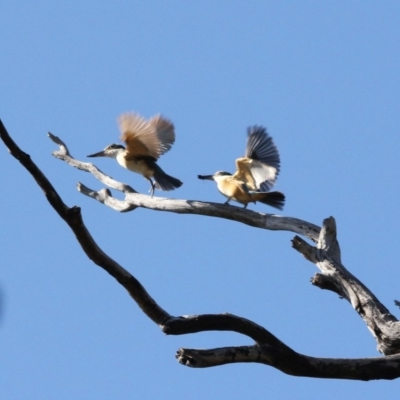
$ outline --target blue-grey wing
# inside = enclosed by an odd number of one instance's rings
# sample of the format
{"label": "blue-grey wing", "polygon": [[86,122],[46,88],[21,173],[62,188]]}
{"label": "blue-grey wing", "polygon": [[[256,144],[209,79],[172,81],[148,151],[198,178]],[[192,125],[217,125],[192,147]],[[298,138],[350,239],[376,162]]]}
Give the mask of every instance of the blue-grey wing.
{"label": "blue-grey wing", "polygon": [[248,136],[245,157],[251,158],[259,161],[270,166],[275,168],[278,175],[280,168],[280,158],[278,150],[272,139],[268,134],[265,128],[261,126],[253,126],[248,128]]}
{"label": "blue-grey wing", "polygon": [[256,185],[259,190],[265,192],[270,191],[274,185],[280,170],[280,158],[278,150],[272,139],[268,134],[265,128],[261,126],[253,126],[248,129],[248,136],[246,150],[246,157],[256,160],[252,163],[251,172],[256,182]]}

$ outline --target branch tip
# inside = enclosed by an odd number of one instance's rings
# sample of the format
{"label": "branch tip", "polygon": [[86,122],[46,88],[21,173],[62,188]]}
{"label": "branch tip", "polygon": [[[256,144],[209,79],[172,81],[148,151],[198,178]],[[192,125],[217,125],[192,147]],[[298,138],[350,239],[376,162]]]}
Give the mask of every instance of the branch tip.
{"label": "branch tip", "polygon": [[196,360],[188,355],[185,354],[185,350],[182,348],[178,350],[175,356],[179,363],[185,366],[190,367],[195,367],[198,365],[197,364]]}
{"label": "branch tip", "polygon": [[[66,156],[70,156],[70,153],[67,146],[66,145],[60,138],[54,135],[50,132],[48,132],[48,136],[53,142],[57,144],[60,148],[59,152],[61,152],[61,154]],[[56,152],[51,153],[55,156],[57,156],[58,152],[54,151]]]}

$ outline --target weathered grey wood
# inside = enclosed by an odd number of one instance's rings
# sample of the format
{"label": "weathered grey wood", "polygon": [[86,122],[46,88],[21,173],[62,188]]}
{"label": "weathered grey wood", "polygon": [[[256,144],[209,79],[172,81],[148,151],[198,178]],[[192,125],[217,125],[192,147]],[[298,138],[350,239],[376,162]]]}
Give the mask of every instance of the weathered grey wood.
{"label": "weathered grey wood", "polygon": [[387,355],[400,353],[400,323],[374,295],[371,291],[347,270],[341,262],[340,250],[337,238],[337,232],[335,219],[332,216],[323,221],[323,226],[320,232],[316,247],[311,246],[298,236],[295,237],[292,242],[293,247],[298,251],[307,259],[312,262],[320,269],[321,273],[314,278],[312,282],[315,286],[335,292],[350,302],[352,306],[365,322],[368,328],[377,341],[377,347],[380,352]]}
{"label": "weathered grey wood", "polygon": [[69,150],[67,146],[61,139],[54,135],[49,132],[48,137],[55,143],[59,146],[59,150],[52,152],[53,156],[82,171],[89,172],[101,182],[105,185],[113,189],[120,191],[124,193],[136,193],[136,191],[128,185],[121,183],[106,175],[95,166],[91,163],[83,162],[77,160],[72,157]]}
{"label": "weathered grey wood", "polygon": [[316,241],[318,238],[320,228],[314,224],[295,218],[279,216],[279,215],[261,213],[227,204],[207,202],[193,200],[184,200],[164,198],[137,193],[131,186],[117,181],[105,174],[92,164],[76,160],[71,156],[67,147],[63,141],[50,133],[48,135],[52,141],[60,146],[60,150],[52,152],[54,156],[70,165],[83,171],[91,173],[98,180],[110,188],[123,192],[125,195],[125,200],[120,200],[113,198],[111,192],[106,190],[96,191],[91,189],[79,182],[76,188],[83,194],[90,197],[115,210],[121,212],[126,212],[131,211],[139,207],[160,211],[171,212],[181,214],[191,214],[208,216],[222,218],[232,220],[263,229],[270,230],[279,230],[295,232]]}
{"label": "weathered grey wood", "polygon": [[27,154],[21,151],[9,135],[0,120],[0,137],[13,155],[23,165],[36,181],[43,191],[49,203],[70,227],[87,256],[116,279],[128,292],[147,316],[157,324],[165,334],[176,335],[206,331],[233,331],[247,336],[257,343],[253,345],[204,350],[188,349],[180,349],[177,354],[178,361],[185,365],[195,367],[207,367],[239,362],[255,362],[269,365],[291,375],[326,378],[368,380],[377,379],[394,379],[400,377],[400,357],[398,322],[366,287],[347,271],[341,263],[339,246],[336,237],[335,220],[331,217],[325,220],[322,229],[299,219],[262,214],[232,206],[194,201],[154,198],[136,193],[131,187],[118,182],[107,176],[91,164],[77,161],[73,159],[64,143],[59,139],[51,135],[52,140],[60,145],[60,151],[54,155],[75,167],[91,173],[109,187],[122,191],[126,195],[125,200],[121,201],[114,199],[108,189],[93,191],[80,184],[78,188],[82,193],[120,211],[127,211],[139,207],[143,207],[161,211],[196,214],[229,219],[264,229],[293,231],[316,241],[316,247],[312,246],[298,236],[293,239],[293,247],[316,265],[322,272],[314,277],[314,284],[324,289],[332,290],[348,300],[367,323],[369,328],[378,341],[379,350],[387,354],[399,353],[393,356],[365,359],[331,359],[311,357],[297,353],[264,328],[252,321],[230,314],[187,316],[174,317],[161,308],[147,292],[138,280],[101,250],[92,237],[83,222],[79,207],[67,207],[49,181]]}

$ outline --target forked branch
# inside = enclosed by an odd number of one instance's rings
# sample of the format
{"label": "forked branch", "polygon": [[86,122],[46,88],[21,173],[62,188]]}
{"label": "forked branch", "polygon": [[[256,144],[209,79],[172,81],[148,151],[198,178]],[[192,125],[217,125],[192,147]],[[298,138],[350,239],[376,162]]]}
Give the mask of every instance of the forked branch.
{"label": "forked branch", "polygon": [[335,219],[331,217],[324,220],[323,224],[316,247],[311,246],[298,236],[295,236],[292,242],[293,247],[298,251],[307,259],[316,265],[320,270],[322,274],[317,274],[313,277],[312,282],[315,286],[332,291],[336,293],[350,302],[352,306],[364,320],[377,342],[377,347],[380,352],[387,355],[400,353],[400,323],[364,284],[355,277],[345,268],[341,262],[340,248],[337,239],[337,233]]}

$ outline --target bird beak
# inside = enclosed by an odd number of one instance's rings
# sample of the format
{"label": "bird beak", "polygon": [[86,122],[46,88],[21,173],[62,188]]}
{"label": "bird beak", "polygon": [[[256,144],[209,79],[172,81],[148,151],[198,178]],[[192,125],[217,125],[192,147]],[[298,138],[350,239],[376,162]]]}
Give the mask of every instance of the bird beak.
{"label": "bird beak", "polygon": [[213,175],[198,175],[198,179],[207,180],[214,180],[214,179]]}
{"label": "bird beak", "polygon": [[101,151],[90,155],[87,155],[87,157],[104,157],[106,156],[104,150]]}

